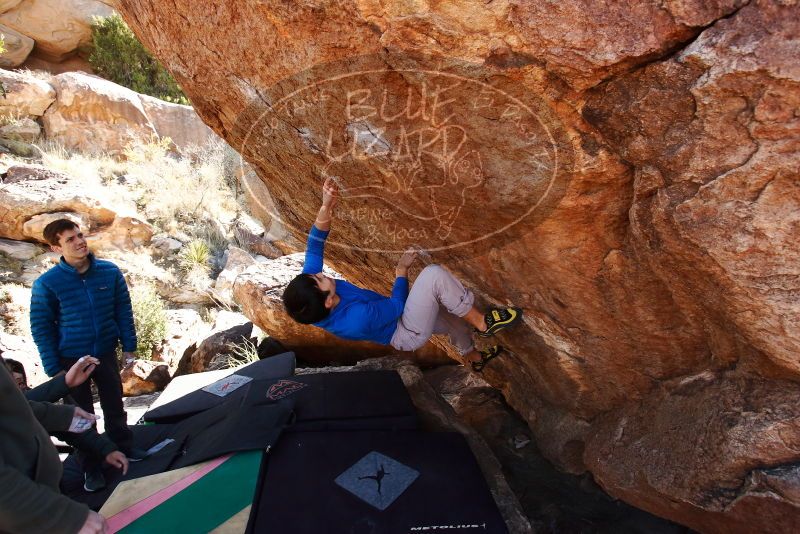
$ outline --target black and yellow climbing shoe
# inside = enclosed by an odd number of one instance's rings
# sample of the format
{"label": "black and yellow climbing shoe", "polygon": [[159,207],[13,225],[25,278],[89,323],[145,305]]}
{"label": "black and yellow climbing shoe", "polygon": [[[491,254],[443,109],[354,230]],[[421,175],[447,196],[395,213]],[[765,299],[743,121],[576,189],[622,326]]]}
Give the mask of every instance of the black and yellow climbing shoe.
{"label": "black and yellow climbing shoe", "polygon": [[503,329],[511,326],[518,322],[522,316],[522,309],[514,307],[508,307],[506,308],[493,308],[488,311],[484,317],[487,327],[486,331],[475,330],[476,334],[481,337],[490,337],[499,331]]}
{"label": "black and yellow climbing shoe", "polygon": [[476,372],[480,373],[483,369],[488,363],[490,361],[505,351],[503,347],[498,345],[496,345],[480,351],[479,352],[481,355],[481,360],[471,362],[472,369]]}

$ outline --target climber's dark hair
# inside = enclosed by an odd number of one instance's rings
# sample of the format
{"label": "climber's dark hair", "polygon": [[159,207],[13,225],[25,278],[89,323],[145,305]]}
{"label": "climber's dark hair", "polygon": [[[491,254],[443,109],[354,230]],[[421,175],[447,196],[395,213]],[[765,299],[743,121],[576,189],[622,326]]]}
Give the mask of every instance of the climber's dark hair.
{"label": "climber's dark hair", "polygon": [[325,305],[325,301],[329,295],[329,291],[322,291],[317,285],[315,278],[309,274],[299,274],[287,285],[282,297],[285,309],[292,319],[303,324],[311,324],[321,321],[329,315],[330,311]]}

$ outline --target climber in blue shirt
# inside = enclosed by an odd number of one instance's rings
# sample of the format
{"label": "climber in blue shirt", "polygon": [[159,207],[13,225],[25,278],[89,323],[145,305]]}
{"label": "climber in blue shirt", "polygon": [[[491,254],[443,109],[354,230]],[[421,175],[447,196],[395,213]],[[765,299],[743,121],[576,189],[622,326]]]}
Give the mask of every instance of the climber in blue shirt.
{"label": "climber in blue shirt", "polygon": [[334,210],[338,200],[339,188],[333,179],[327,178],[323,186],[322,204],[308,237],[305,261],[302,272],[289,283],[283,294],[283,302],[288,313],[297,322],[317,326],[343,339],[370,341],[391,346],[402,351],[412,351],[422,347],[433,334],[448,334],[451,342],[476,372],[480,372],[489,361],[502,353],[503,347],[496,345],[480,351],[475,348],[472,339],[473,332],[482,337],[488,337],[518,322],[523,311],[516,307],[493,308],[482,314],[474,305],[474,295],[446,269],[438,265],[430,265],[424,268],[409,291],[408,270],[415,260],[417,251],[407,250],[398,261],[395,272],[396,276],[391,296],[387,297],[323,274],[324,243],[329,233]]}

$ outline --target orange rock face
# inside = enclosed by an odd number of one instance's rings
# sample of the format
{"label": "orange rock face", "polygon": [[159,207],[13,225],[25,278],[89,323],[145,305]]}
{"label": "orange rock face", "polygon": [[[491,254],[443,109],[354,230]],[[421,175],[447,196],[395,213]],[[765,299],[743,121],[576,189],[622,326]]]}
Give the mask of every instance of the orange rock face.
{"label": "orange rock face", "polygon": [[[800,459],[798,380],[800,376],[800,196],[798,170],[800,19],[796,2],[625,2],[596,8],[594,2],[378,2],[367,0],[259,3],[122,0],[117,7],[148,48],[173,72],[205,122],[242,153],[271,191],[279,221],[302,241],[317,211],[323,176],[338,176],[343,192],[327,251],[329,262],[350,281],[381,292],[389,288],[398,251],[412,244],[424,247],[475,290],[481,305],[513,302],[525,309],[525,324],[498,337],[512,352],[488,365],[485,375],[529,423],[543,452],[571,471],[591,470],[609,492],[653,512],[701,530],[784,531],[797,526],[800,497],[790,477]],[[674,386],[704,376],[700,390]]]}

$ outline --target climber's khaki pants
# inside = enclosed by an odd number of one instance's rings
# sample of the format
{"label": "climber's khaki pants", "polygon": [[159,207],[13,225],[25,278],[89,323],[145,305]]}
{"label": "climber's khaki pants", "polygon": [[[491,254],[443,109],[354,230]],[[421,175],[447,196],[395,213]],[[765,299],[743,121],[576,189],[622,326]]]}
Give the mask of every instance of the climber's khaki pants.
{"label": "climber's khaki pants", "polygon": [[461,318],[469,312],[474,302],[474,295],[446,269],[438,265],[428,265],[420,274],[412,286],[401,317],[398,322],[397,328],[390,342],[391,346],[402,351],[413,351],[423,346],[433,334],[448,334],[450,341],[463,356],[474,348],[471,333],[471,327]]}

